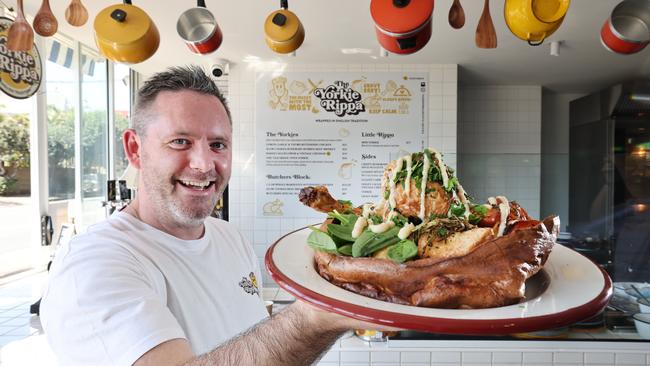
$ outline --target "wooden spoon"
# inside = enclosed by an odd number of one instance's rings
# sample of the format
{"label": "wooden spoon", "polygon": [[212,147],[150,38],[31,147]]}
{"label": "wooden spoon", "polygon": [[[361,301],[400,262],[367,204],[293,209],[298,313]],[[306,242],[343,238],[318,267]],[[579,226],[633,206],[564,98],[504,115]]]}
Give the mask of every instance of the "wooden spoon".
{"label": "wooden spoon", "polygon": [[32,29],[24,17],[23,8],[23,0],[17,0],[17,15],[15,20],[8,30],[7,37],[7,49],[14,51],[28,51],[32,49],[34,40],[34,34]]}
{"label": "wooden spoon", "polygon": [[47,37],[51,36],[55,34],[58,28],[58,23],[55,17],[52,12],[49,4],[49,0],[43,0],[42,4],[33,21],[33,25],[34,31],[38,34],[42,36]]}
{"label": "wooden spoon", "polygon": [[449,12],[448,20],[450,25],[455,29],[459,29],[463,27],[465,23],[465,14],[459,0],[454,0]]}
{"label": "wooden spoon", "polygon": [[66,10],[65,15],[67,22],[71,25],[79,27],[84,25],[88,19],[88,13],[86,9],[83,5],[80,0],[72,0],[72,1]]}
{"label": "wooden spoon", "polygon": [[484,4],[484,8],[477,27],[476,32],[476,36],[475,38],[477,47],[489,49],[497,47],[497,39],[495,29],[490,15],[489,6],[489,0],[485,0]]}

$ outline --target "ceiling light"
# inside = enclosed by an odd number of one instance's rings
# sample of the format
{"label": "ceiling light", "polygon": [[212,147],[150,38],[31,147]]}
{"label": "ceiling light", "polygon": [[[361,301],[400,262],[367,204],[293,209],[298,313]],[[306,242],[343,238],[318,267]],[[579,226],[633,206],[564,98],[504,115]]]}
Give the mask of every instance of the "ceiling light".
{"label": "ceiling light", "polygon": [[340,49],[343,54],[368,54],[372,53],[372,50],[371,49],[363,48],[342,48]]}
{"label": "ceiling light", "polygon": [[560,46],[562,42],[563,41],[552,41],[550,44],[550,55],[555,56],[559,56],[560,52]]}

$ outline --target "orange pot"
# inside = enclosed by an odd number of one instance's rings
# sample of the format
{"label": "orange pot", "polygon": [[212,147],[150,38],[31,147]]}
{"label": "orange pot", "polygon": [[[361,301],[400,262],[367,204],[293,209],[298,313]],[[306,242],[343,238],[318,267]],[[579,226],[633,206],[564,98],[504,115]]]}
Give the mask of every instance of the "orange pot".
{"label": "orange pot", "polygon": [[371,15],[375,24],[376,36],[381,46],[388,51],[398,54],[410,54],[416,52],[425,46],[428,42],[430,38],[432,30],[431,20],[434,6],[434,0],[371,0],[370,7]]}

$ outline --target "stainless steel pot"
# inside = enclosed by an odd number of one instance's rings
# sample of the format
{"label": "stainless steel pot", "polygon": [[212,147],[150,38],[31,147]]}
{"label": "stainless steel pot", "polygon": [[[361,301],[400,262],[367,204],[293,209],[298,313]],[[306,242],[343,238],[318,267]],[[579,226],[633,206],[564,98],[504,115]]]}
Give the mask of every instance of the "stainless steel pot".
{"label": "stainless steel pot", "polygon": [[211,53],[217,50],[223,41],[223,36],[214,16],[211,11],[207,9],[204,0],[197,0],[197,7],[189,9],[182,13],[177,22],[177,31],[179,35],[185,42],[188,47],[192,52],[203,55]]}

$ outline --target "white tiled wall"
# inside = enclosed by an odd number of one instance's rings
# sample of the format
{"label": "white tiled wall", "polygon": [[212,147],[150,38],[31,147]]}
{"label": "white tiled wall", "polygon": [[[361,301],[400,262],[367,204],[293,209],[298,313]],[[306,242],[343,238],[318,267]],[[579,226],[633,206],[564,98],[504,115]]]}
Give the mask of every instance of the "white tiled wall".
{"label": "white tiled wall", "polygon": [[[252,243],[263,268],[263,258],[268,246],[281,236],[295,229],[313,223],[313,219],[299,218],[271,218],[255,216],[255,84],[256,76],[266,72],[270,73],[282,71],[291,72],[391,72],[408,71],[427,72],[429,76],[429,126],[428,145],[441,151],[448,166],[456,168],[457,160],[457,65],[401,64],[317,64],[301,65],[267,64],[262,65],[245,64],[231,68],[228,78],[229,93],[228,98],[233,118],[233,138],[234,142],[233,173],[230,184],[229,215],[230,219]],[[265,287],[275,285],[263,270]]]}
{"label": "white tiled wall", "polygon": [[570,366],[604,365],[619,366],[650,366],[650,351],[644,342],[624,342],[619,343],[605,342],[547,341],[473,341],[469,340],[459,341],[424,340],[420,341],[390,341],[383,343],[364,342],[355,337],[343,337],[319,361],[318,366],[341,366],[345,365],[366,366],[476,366],[480,365],[491,366]]}
{"label": "white tiled wall", "polygon": [[459,178],[467,192],[477,201],[484,201],[488,196],[505,195],[510,199],[518,201],[532,217],[540,217],[541,122],[542,91],[540,86],[461,86],[459,91],[458,134],[458,147],[460,164]]}

